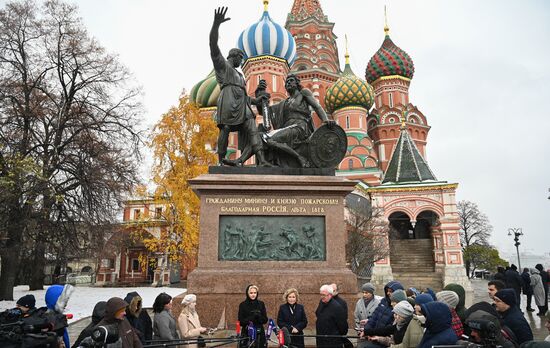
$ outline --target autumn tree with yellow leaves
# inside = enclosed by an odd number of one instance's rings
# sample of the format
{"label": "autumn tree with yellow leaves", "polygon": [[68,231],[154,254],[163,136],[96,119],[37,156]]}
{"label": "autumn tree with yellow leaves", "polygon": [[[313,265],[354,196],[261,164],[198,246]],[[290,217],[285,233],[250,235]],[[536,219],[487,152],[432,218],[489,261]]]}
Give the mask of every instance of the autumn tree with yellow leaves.
{"label": "autumn tree with yellow leaves", "polygon": [[214,121],[211,117],[201,115],[198,106],[190,101],[189,96],[184,91],[180,97],[178,105],[173,107],[163,115],[160,121],[155,125],[150,145],[153,151],[154,161],[152,172],[152,178],[156,187],[154,200],[166,202],[162,218],[167,222],[166,227],[162,229],[159,239],[147,234],[143,239],[143,243],[149,251],[159,253],[166,253],[171,262],[179,262],[185,269],[192,269],[196,264],[199,239],[199,223],[200,201],[190,187],[188,181],[198,175],[206,173],[209,166],[216,163],[216,156],[211,149],[216,142],[218,130]]}

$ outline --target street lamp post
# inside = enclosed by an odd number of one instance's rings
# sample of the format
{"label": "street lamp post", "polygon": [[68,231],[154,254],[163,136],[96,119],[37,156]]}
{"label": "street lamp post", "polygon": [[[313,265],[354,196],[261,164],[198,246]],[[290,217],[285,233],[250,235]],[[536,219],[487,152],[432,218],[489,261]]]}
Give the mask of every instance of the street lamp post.
{"label": "street lamp post", "polygon": [[514,235],[515,247],[516,247],[518,262],[518,266],[520,271],[522,270],[521,266],[519,250],[519,245],[521,244],[519,241],[519,236],[523,235],[522,230],[522,228],[509,228],[508,231],[508,235],[510,236]]}

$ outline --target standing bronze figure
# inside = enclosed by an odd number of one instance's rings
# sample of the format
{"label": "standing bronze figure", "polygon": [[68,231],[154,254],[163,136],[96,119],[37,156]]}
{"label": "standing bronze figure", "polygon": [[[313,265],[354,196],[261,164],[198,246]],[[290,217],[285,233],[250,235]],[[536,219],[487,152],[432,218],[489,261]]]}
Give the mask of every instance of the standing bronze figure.
{"label": "standing bronze figure", "polygon": [[[252,98],[247,95],[245,78],[236,68],[240,67],[244,58],[244,52],[237,48],[231,49],[226,60],[222,55],[218,46],[219,26],[230,19],[225,17],[228,7],[221,7],[215,10],[214,20],[210,34],[210,50],[217,81],[221,88],[221,92],[217,102],[216,120],[220,131],[218,139],[217,151],[220,165],[226,164],[231,165],[242,164],[254,154],[259,165],[267,165],[262,152],[262,145],[255,120],[255,114],[250,105],[260,105],[263,97]],[[249,145],[250,151],[246,151],[247,155],[234,161],[225,158],[227,150],[229,135],[233,131],[239,131],[239,146],[241,150]]]}

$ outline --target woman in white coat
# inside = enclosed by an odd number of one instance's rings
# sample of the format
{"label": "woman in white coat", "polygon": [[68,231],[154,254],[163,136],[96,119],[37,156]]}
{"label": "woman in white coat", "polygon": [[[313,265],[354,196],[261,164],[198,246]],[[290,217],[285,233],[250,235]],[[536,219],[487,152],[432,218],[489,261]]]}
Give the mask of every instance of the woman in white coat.
{"label": "woman in white coat", "polygon": [[[200,322],[199,317],[196,311],[196,295],[192,294],[187,294],[184,298],[182,302],[183,308],[181,313],[178,319],[178,325],[180,332],[181,337],[185,339],[191,339],[195,340],[198,339],[199,335],[207,332],[207,328],[201,326]],[[190,344],[185,347],[193,348],[197,348],[199,344]]]}
{"label": "woman in white coat", "polygon": [[541,316],[545,316],[544,308],[545,310],[545,298],[544,285],[543,285],[539,270],[534,268],[530,268],[531,278],[531,285],[533,289],[533,294],[536,304],[539,309],[537,315]]}

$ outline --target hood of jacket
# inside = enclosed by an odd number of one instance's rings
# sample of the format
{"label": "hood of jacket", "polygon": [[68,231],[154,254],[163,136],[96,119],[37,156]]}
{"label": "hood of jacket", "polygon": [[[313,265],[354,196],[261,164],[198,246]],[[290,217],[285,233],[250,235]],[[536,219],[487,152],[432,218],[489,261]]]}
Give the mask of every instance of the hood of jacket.
{"label": "hood of jacket", "polygon": [[106,308],[107,302],[105,301],[101,301],[95,304],[92,315],[92,323],[96,324],[100,322],[103,318],[105,315]]}
{"label": "hood of jacket", "polygon": [[127,307],[128,303],[121,298],[117,297],[113,297],[108,300],[106,304],[104,320],[111,323],[116,321],[115,316],[116,313],[120,310]]}
{"label": "hood of jacket", "polygon": [[141,297],[136,291],[128,293],[124,299],[124,301],[128,303],[128,306],[126,310],[127,314],[137,318],[139,315],[142,309],[142,302],[143,302]]}
{"label": "hood of jacket", "polygon": [[464,287],[458,284],[452,283],[450,283],[443,288],[443,290],[448,290],[453,291],[458,295],[459,299],[458,305],[456,307],[457,309],[466,307],[465,306],[465,291]]}
{"label": "hood of jacket", "polygon": [[451,326],[451,312],[449,306],[441,302],[430,302],[421,305],[421,309],[426,318],[426,329],[431,333],[438,333],[452,327]]}
{"label": "hood of jacket", "polygon": [[392,291],[401,290],[405,290],[401,283],[397,281],[389,281],[384,287],[384,298],[385,298],[387,302],[387,306],[391,304],[391,300],[389,296],[387,295],[387,291],[388,289],[392,289]]}

